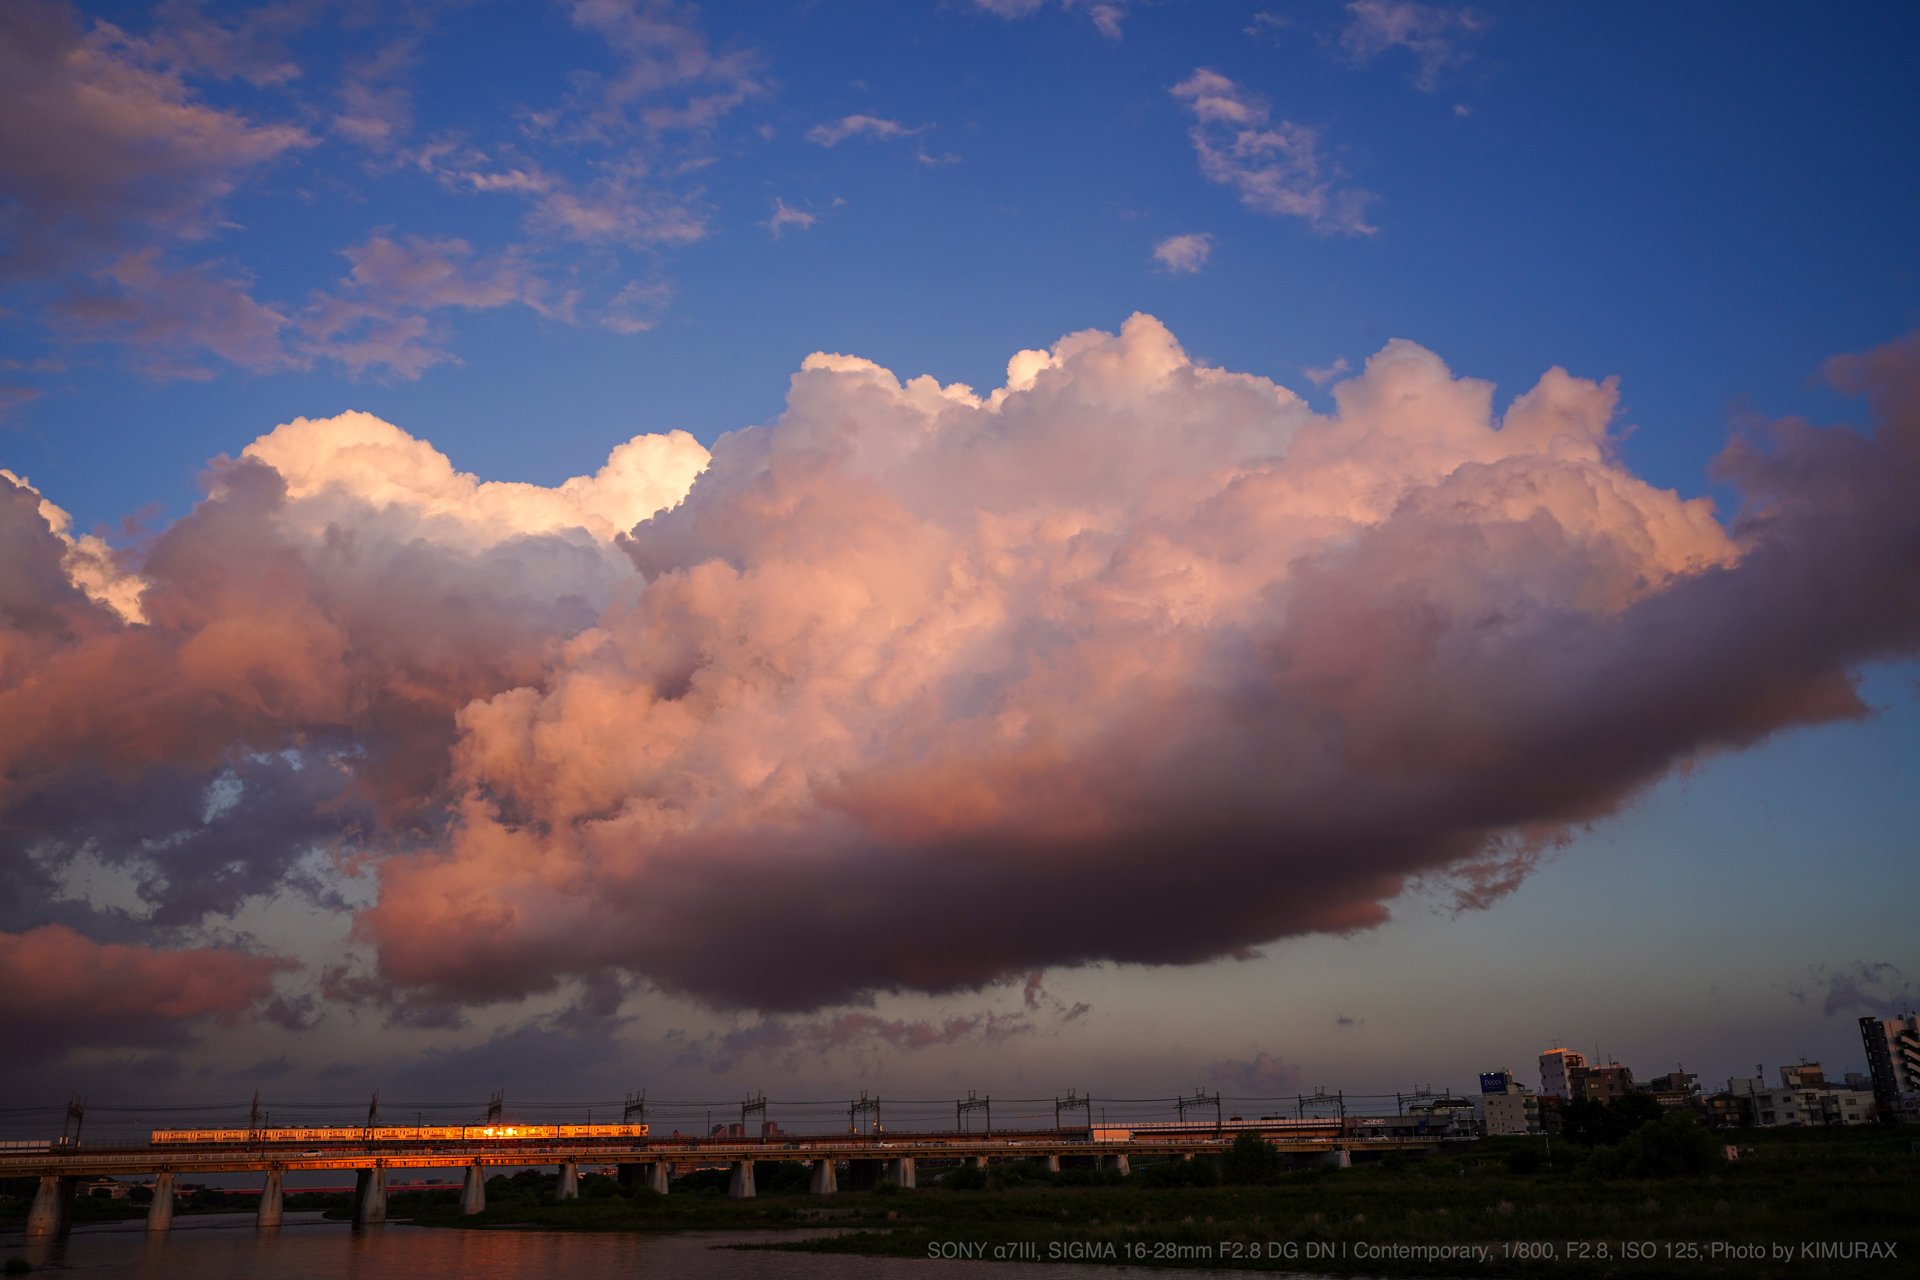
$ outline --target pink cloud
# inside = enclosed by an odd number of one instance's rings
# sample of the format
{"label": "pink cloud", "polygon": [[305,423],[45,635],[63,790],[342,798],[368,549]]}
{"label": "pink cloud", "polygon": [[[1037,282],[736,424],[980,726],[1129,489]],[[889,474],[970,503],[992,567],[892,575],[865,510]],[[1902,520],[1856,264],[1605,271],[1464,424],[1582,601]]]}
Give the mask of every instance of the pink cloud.
{"label": "pink cloud", "polygon": [[1272,1098],[1299,1091],[1301,1074],[1299,1065],[1287,1063],[1263,1051],[1249,1061],[1231,1060],[1216,1062],[1211,1069],[1211,1078],[1216,1087],[1229,1096],[1241,1098]]}
{"label": "pink cloud", "polygon": [[274,974],[300,967],[288,958],[209,949],[159,950],[142,946],[97,943],[64,926],[48,924],[18,934],[0,933],[0,1015],[12,1029],[18,1053],[49,1056],[75,1044],[132,1043],[167,1038],[170,1024],[188,1024],[205,1019],[227,1025],[251,1015],[271,995]]}
{"label": "pink cloud", "polygon": [[1318,131],[1285,120],[1273,122],[1263,97],[1204,67],[1170,91],[1185,102],[1198,120],[1189,133],[1198,154],[1202,173],[1213,182],[1238,188],[1244,205],[1261,213],[1305,218],[1314,229],[1324,234],[1372,235],[1379,229],[1364,222],[1364,207],[1376,197],[1368,192],[1338,185],[1319,149]]}
{"label": "pink cloud", "polygon": [[[226,911],[290,875],[286,832],[336,845],[379,885],[355,926],[378,966],[339,990],[434,1014],[589,980],[646,981],[720,1005],[792,1013],[857,1005],[871,993],[1023,984],[1019,1017],[1075,1018],[1029,974],[1089,962],[1176,964],[1244,954],[1279,936],[1374,928],[1410,883],[1440,882],[1477,910],[1522,884],[1544,850],[1698,756],[1863,711],[1850,675],[1860,663],[1920,648],[1920,435],[1912,338],[1832,366],[1831,377],[1869,396],[1871,433],[1785,422],[1736,436],[1715,471],[1745,502],[1734,521],[1632,475],[1612,447],[1617,388],[1552,369],[1508,406],[1416,344],[1394,340],[1333,387],[1327,415],[1267,379],[1195,363],[1157,320],[1135,315],[1115,334],[1089,330],[1010,359],[1006,384],[984,395],[830,352],[807,358],[776,421],[723,437],[711,456],[683,436],[623,444],[600,472],[551,487],[477,481],[423,442],[364,414],[287,424],[215,467],[209,500],[115,571],[139,574],[144,626],[96,602],[32,490],[0,485],[0,720],[0,848],[111,849],[173,913]],[[514,263],[397,241],[356,260],[357,296],[415,310],[525,297]],[[779,1025],[791,1044],[909,1046],[1019,1023],[888,1020],[858,1010]],[[232,771],[250,828],[194,817],[221,771]],[[283,751],[325,766],[273,773]]]}

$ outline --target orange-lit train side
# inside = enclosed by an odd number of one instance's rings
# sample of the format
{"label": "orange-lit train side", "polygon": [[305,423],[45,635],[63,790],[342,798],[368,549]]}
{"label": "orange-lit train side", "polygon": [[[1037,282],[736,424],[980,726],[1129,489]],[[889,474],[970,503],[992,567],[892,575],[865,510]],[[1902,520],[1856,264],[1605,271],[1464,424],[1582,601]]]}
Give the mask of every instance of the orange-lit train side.
{"label": "orange-lit train side", "polygon": [[394,1143],[603,1141],[643,1139],[649,1134],[647,1125],[567,1125],[555,1126],[493,1125],[454,1127],[305,1128],[153,1130],[152,1145],[230,1145],[256,1143],[275,1145],[308,1145],[323,1143],[362,1145],[367,1142]]}

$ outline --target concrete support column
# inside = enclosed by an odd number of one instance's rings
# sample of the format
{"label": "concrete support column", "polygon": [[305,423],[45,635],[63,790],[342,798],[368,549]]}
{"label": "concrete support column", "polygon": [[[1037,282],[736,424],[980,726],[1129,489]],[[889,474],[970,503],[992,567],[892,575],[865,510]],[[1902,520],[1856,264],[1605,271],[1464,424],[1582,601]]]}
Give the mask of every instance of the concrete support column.
{"label": "concrete support column", "polygon": [[917,1180],[915,1158],[903,1157],[890,1160],[887,1167],[887,1179],[904,1189],[912,1189],[917,1187]]}
{"label": "concrete support column", "polygon": [[1194,1157],[1194,1153],[1190,1151],[1175,1153],[1170,1159],[1181,1162],[1188,1162],[1192,1161]]}
{"label": "concrete support column", "polygon": [[559,1177],[556,1192],[556,1200],[579,1199],[579,1187],[577,1165],[573,1163],[565,1163],[559,1166]]}
{"label": "concrete support column", "polygon": [[1335,1168],[1351,1168],[1351,1162],[1350,1151],[1340,1149],[1325,1154],[1322,1158],[1322,1163]]}
{"label": "concrete support column", "polygon": [[48,1175],[40,1178],[36,1195],[29,1212],[26,1229],[26,1237],[65,1237],[70,1230],[76,1178]]}
{"label": "concrete support column", "polygon": [[645,1172],[643,1184],[663,1195],[668,1195],[673,1164],[669,1162],[655,1162],[643,1167]]}
{"label": "concrete support column", "polygon": [[974,1155],[966,1158],[966,1164],[970,1167],[984,1170],[989,1167],[989,1157],[982,1155]]}
{"label": "concrete support column", "polygon": [[476,1163],[468,1166],[465,1171],[460,1204],[462,1215],[474,1215],[484,1212],[486,1208],[485,1173],[482,1166]]}
{"label": "concrete support column", "polygon": [[733,1161],[731,1168],[728,1195],[737,1199],[752,1198],[756,1196],[753,1161],[749,1160]]}
{"label": "concrete support column", "polygon": [[838,1192],[835,1161],[831,1158],[811,1160],[809,1193],[815,1195],[834,1194]]}
{"label": "concrete support column", "polygon": [[157,1174],[147,1220],[147,1230],[152,1231],[169,1231],[172,1224],[174,1204],[174,1194],[173,1190],[175,1175],[173,1171],[163,1171]]}
{"label": "concrete support column", "polygon": [[1058,1153],[1050,1153],[1041,1158],[1043,1166],[1047,1171],[1056,1173],[1060,1171],[1060,1157]]}
{"label": "concrete support column", "polygon": [[283,1171],[276,1168],[267,1171],[265,1184],[261,1194],[257,1210],[256,1224],[258,1228],[280,1227],[283,1222]]}
{"label": "concrete support column", "polygon": [[386,1170],[383,1166],[357,1170],[356,1190],[352,1221],[354,1226],[365,1226],[381,1224],[385,1221],[387,1207],[386,1188]]}
{"label": "concrete support column", "polygon": [[1130,1173],[1129,1155],[1123,1153],[1108,1153],[1102,1156],[1102,1165],[1103,1169],[1117,1170],[1123,1174]]}

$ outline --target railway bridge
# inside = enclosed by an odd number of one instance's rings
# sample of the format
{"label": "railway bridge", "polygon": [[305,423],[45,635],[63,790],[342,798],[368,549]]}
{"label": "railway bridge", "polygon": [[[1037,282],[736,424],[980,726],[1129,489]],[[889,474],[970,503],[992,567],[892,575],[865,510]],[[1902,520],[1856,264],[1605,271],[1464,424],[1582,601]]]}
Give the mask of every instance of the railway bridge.
{"label": "railway bridge", "polygon": [[1154,1126],[1125,1130],[1086,1129],[1026,1131],[990,1137],[965,1134],[914,1134],[630,1139],[613,1142],[549,1143],[462,1141],[446,1145],[369,1142],[296,1151],[282,1142],[255,1141],[208,1148],[167,1145],[72,1147],[51,1144],[42,1151],[0,1154],[0,1177],[38,1177],[39,1187],[28,1218],[28,1237],[60,1236],[68,1231],[76,1182],[86,1177],[151,1176],[155,1184],[146,1228],[163,1232],[171,1227],[177,1176],[257,1171],[265,1176],[256,1219],[262,1228],[282,1223],[285,1175],[289,1172],[350,1169],[357,1173],[353,1223],[369,1226],[386,1220],[386,1177],[395,1169],[465,1169],[461,1206],[468,1215],[484,1211],[487,1170],[502,1166],[558,1166],[560,1199],[577,1197],[579,1164],[615,1164],[623,1183],[637,1182],[665,1194],[676,1165],[730,1166],[730,1196],[753,1197],[755,1162],[784,1161],[808,1164],[812,1194],[836,1194],[844,1164],[851,1189],[866,1189],[884,1178],[906,1188],[916,1186],[918,1162],[960,1163],[984,1168],[995,1162],[1036,1161],[1056,1171],[1066,1159],[1127,1171],[1135,1159],[1220,1159],[1242,1128],[1253,1128],[1284,1153],[1345,1167],[1354,1153],[1436,1149],[1442,1137],[1397,1127],[1369,1133],[1348,1123],[1288,1125],[1293,1131],[1270,1132],[1272,1125]]}

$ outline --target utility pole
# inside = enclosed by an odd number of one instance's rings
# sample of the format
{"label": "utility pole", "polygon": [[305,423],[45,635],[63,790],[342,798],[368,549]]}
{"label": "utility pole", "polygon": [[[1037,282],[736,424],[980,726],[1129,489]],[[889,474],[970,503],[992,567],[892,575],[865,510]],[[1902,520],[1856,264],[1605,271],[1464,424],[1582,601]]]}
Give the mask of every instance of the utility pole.
{"label": "utility pole", "polygon": [[623,1107],[622,1124],[627,1125],[633,1122],[637,1114],[640,1124],[645,1125],[646,1121],[646,1098],[644,1090],[639,1093],[627,1095]]}
{"label": "utility pole", "polygon": [[1061,1111],[1084,1110],[1087,1118],[1087,1124],[1090,1138],[1093,1125],[1093,1114],[1090,1096],[1084,1097],[1079,1096],[1076,1091],[1070,1089],[1066,1099],[1056,1097],[1054,1101],[1055,1108],[1056,1132],[1061,1128]]}
{"label": "utility pole", "polygon": [[956,1100],[956,1129],[968,1127],[964,1120],[965,1114],[975,1110],[983,1110],[985,1114],[985,1137],[991,1137],[991,1122],[990,1099],[978,1099],[974,1091],[970,1090],[965,1101]]}
{"label": "utility pole", "polygon": [[869,1099],[864,1090],[859,1099],[851,1102],[849,1113],[849,1133],[858,1133],[859,1115],[870,1113],[873,1117],[873,1134],[877,1137],[883,1130],[881,1119],[881,1101],[877,1096]]}
{"label": "utility pole", "polygon": [[763,1093],[759,1093],[753,1098],[743,1101],[741,1112],[741,1128],[743,1137],[752,1136],[747,1128],[747,1115],[757,1112],[761,1116],[762,1136],[764,1136],[767,1116],[767,1103]]}
{"label": "utility pole", "polygon": [[86,1106],[84,1097],[75,1092],[70,1098],[63,1121],[61,1145],[68,1144],[67,1125],[70,1121],[74,1126],[72,1140],[72,1145],[79,1145],[81,1131],[83,1127]]}
{"label": "utility pole", "polygon": [[484,1124],[492,1127],[502,1119],[503,1113],[504,1091],[496,1091],[490,1098],[486,1112]]}

